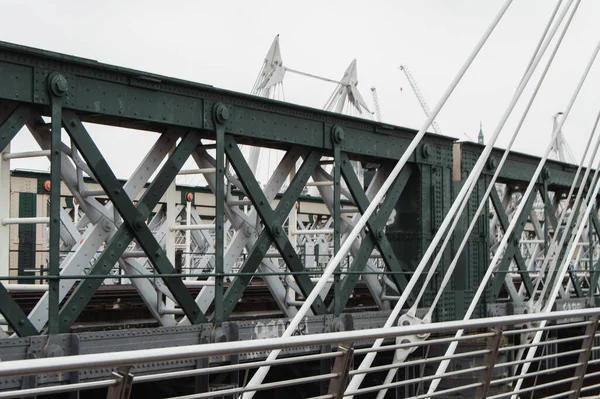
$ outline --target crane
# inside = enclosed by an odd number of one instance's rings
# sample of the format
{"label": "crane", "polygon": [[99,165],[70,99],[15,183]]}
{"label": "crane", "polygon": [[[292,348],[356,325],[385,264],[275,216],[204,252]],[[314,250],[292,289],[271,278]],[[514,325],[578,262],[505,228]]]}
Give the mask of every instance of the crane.
{"label": "crane", "polygon": [[[399,68],[405,75],[409,83],[421,106],[426,116],[429,117],[431,112],[429,107],[426,102],[417,84],[411,73],[408,69],[406,65],[401,65]],[[442,134],[442,131],[435,119],[432,123],[433,130],[438,134]]]}
{"label": "crane", "polygon": [[372,96],[373,100],[374,108],[374,113],[377,121],[380,122],[382,121],[381,112],[379,104],[377,92],[375,87],[371,87]]}

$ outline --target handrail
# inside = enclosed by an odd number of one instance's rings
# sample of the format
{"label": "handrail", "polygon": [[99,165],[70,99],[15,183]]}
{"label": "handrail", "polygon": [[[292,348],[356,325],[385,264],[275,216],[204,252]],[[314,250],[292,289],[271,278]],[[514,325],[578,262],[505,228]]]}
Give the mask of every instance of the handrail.
{"label": "handrail", "polygon": [[472,329],[530,323],[544,320],[548,321],[600,315],[600,307],[574,311],[565,311],[485,318],[463,321],[451,321],[419,325],[414,325],[354,331],[350,331],[246,341],[240,341],[138,350],[123,351],[49,358],[32,359],[0,362],[0,377],[28,375],[41,373],[70,371],[95,368],[124,366],[142,363],[165,361],[177,359],[203,358],[215,356],[225,356],[235,354],[301,347],[316,346],[382,338],[394,338],[403,336],[455,332],[460,329]]}

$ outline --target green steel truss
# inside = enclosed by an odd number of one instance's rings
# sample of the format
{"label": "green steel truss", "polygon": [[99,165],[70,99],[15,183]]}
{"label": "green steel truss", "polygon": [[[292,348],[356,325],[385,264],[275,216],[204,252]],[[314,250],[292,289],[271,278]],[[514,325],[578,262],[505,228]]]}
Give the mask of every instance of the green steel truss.
{"label": "green steel truss", "polygon": [[[4,149],[25,125],[51,151],[50,234],[48,264],[49,293],[40,312],[47,312],[47,322],[31,321],[4,286],[0,283],[0,311],[18,336],[68,332],[113,267],[124,262],[122,257],[129,248],[142,250],[149,266],[147,279],[133,282],[148,305],[156,304],[156,293],[170,297],[186,317],[178,320],[155,309],[154,315],[163,325],[219,323],[228,321],[252,280],[259,276],[266,282],[285,315],[293,315],[298,303],[286,303],[284,291],[292,289],[305,298],[315,285],[301,255],[290,240],[289,216],[311,178],[331,179],[331,187],[319,187],[331,218],[333,253],[337,252],[354,220],[342,211],[349,205],[363,213],[373,195],[415,135],[413,130],[227,91],[209,86],[112,66],[91,61],[0,42],[0,151]],[[348,263],[334,274],[332,295],[319,297],[310,310],[317,315],[345,313],[348,302],[359,282],[365,280],[376,304],[383,309],[406,288],[408,280],[445,216],[452,201],[483,148],[475,143],[456,143],[452,138],[428,134],[394,183],[352,249]],[[190,155],[201,168],[215,169],[205,175],[214,198],[214,234],[194,232],[197,245],[205,241],[210,252],[208,281],[213,282],[194,299],[165,251],[165,231],[154,229],[163,210],[161,200]],[[491,303],[517,301],[534,295],[535,281],[520,244],[522,237],[536,233],[543,252],[552,234],[571,234],[572,226],[558,227],[557,207],[573,182],[575,167],[550,160],[538,184],[545,217],[536,219],[535,197],[531,197],[497,269],[481,312]],[[437,319],[456,318],[464,312],[489,263],[494,244],[489,220],[497,220],[497,228],[506,230],[511,218],[511,195],[504,201],[493,191],[489,215],[483,215],[457,268],[455,278],[444,294]],[[160,133],[161,137],[136,173],[146,187],[138,201],[132,188],[118,180],[86,129],[87,122]],[[242,144],[287,152],[267,186],[262,188],[241,151]],[[495,168],[494,160],[489,163],[442,263],[442,267],[423,299],[423,307],[430,303],[468,223]],[[62,218],[60,183],[62,178],[94,224],[95,242],[88,234],[70,230]],[[537,157],[513,153],[500,174],[500,182],[511,193],[524,189],[539,161]],[[570,274],[573,297],[594,297],[600,274],[600,260],[589,254],[590,276],[586,284],[575,269]],[[84,171],[101,186],[115,212],[84,196],[67,176]],[[76,243],[73,257],[81,257],[79,278],[73,277],[59,255],[69,233]],[[367,191],[357,176],[351,163],[379,165]],[[259,218],[252,219],[228,198],[229,185],[234,185]],[[587,240],[597,242],[600,228],[596,212],[590,218]],[[104,242],[106,246],[95,260],[85,256],[84,245],[93,252]],[[61,135],[63,128],[73,145],[66,153]],[[150,183],[150,177],[166,154],[165,149],[171,152]],[[281,264],[268,259],[269,250],[278,252]],[[232,270],[233,259],[239,259],[246,252],[238,269]],[[294,179],[277,195],[290,172]],[[137,268],[135,261],[126,261],[124,266]],[[278,268],[285,273],[260,273]],[[502,151],[494,150],[493,159],[499,159]],[[332,163],[331,175],[322,168]],[[64,159],[67,154],[77,168]],[[42,117],[51,118],[47,127]]]}

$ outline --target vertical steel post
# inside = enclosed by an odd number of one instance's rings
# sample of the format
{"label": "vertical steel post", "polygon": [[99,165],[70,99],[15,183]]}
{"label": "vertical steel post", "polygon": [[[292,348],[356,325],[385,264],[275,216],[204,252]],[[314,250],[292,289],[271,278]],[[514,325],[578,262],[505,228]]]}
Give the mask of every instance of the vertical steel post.
{"label": "vertical steel post", "polygon": [[[333,148],[334,152],[333,188],[334,194],[333,203],[334,257],[340,249],[340,236],[341,214],[341,202],[340,198],[341,192],[341,146],[344,136],[344,132],[342,128],[338,126],[334,126],[331,131]],[[343,305],[340,296],[341,292],[340,290],[341,286],[340,282],[342,262],[339,263],[334,274],[334,314],[336,317],[343,312]]]}
{"label": "vertical steel post", "polygon": [[60,74],[54,73],[49,75],[48,80],[48,86],[51,96],[51,152],[50,159],[51,163],[50,190],[50,219],[49,230],[50,234],[49,241],[48,275],[49,289],[48,322],[48,334],[59,334],[59,321],[58,317],[60,301],[59,296],[60,252],[60,219],[61,199],[60,195],[61,187],[61,142],[62,120],[62,100],[68,91],[68,83],[66,77]]}
{"label": "vertical steel post", "polygon": [[[594,207],[588,218],[588,263],[587,272],[591,276],[593,273],[593,268],[594,262],[593,251],[594,247],[593,242],[594,236],[593,223],[592,219],[597,213],[595,207]],[[591,283],[589,288],[591,290]]]}
{"label": "vertical steel post", "polygon": [[591,322],[586,329],[585,333],[586,337],[582,341],[582,348],[584,351],[579,354],[578,362],[579,364],[575,370],[575,376],[578,378],[572,382],[570,390],[573,391],[567,399],[575,399],[579,398],[580,392],[583,386],[583,382],[586,372],[589,359],[590,359],[591,351],[594,345],[596,332],[598,326],[599,316],[597,315],[591,318]]}
{"label": "vertical steel post", "polygon": [[[549,233],[549,226],[550,218],[548,214],[550,199],[548,192],[548,179],[543,179],[543,188],[542,197],[544,204],[544,258],[547,256],[550,238]],[[558,230],[558,225],[555,229]],[[532,294],[535,295],[535,293]]]}
{"label": "vertical steel post", "polygon": [[333,371],[337,376],[331,379],[329,387],[328,394],[332,395],[334,399],[343,399],[345,390],[346,388],[351,364],[352,364],[354,350],[352,341],[349,343],[343,344],[338,347],[338,351],[342,352],[344,356],[337,357],[334,364]]}
{"label": "vertical steel post", "polygon": [[487,347],[489,351],[484,357],[482,363],[486,368],[481,371],[480,378],[481,385],[477,388],[475,395],[475,399],[485,399],[487,396],[489,387],[497,357],[502,335],[502,326],[497,326],[490,329],[494,336],[489,339]]}
{"label": "vertical steel post", "polygon": [[[4,150],[0,149],[0,220],[6,218],[10,218],[10,159],[4,160],[3,158],[3,154],[10,153],[10,142]],[[10,225],[4,225],[0,222],[0,276],[8,276],[10,273]]]}
{"label": "vertical steel post", "polygon": [[224,230],[225,194],[225,153],[224,149],[225,143],[225,122],[230,118],[230,111],[224,104],[216,103],[213,109],[213,116],[215,124],[216,142],[216,162],[215,217],[215,288],[213,323],[220,323],[224,321],[224,304],[223,300],[224,286],[224,252],[225,238]]}
{"label": "vertical steel post", "polygon": [[[176,179],[172,180],[169,185],[166,191],[166,223],[167,225],[165,237],[165,250],[168,261],[173,265],[175,265],[176,259],[176,250],[175,250],[177,231],[170,229],[176,224],[177,210],[177,203],[178,201],[177,196]],[[168,308],[172,308],[175,306],[175,302],[169,297],[165,295],[164,298],[164,305]],[[162,292],[157,292],[157,305],[159,309],[163,304],[163,296]],[[176,146],[175,144],[169,151],[169,156],[172,156]]]}
{"label": "vertical steel post", "polygon": [[128,366],[120,368],[115,372],[113,372],[113,376],[117,378],[117,383],[109,388],[107,394],[106,399],[129,399],[131,395],[133,380],[133,375],[129,372],[131,367]]}

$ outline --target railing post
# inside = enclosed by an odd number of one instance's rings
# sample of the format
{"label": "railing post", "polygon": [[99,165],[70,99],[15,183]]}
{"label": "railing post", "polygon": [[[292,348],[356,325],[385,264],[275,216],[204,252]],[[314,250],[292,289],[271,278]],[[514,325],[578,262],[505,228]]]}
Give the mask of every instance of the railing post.
{"label": "railing post", "polygon": [[352,342],[348,343],[340,344],[338,348],[343,354],[342,356],[336,358],[332,372],[337,373],[337,377],[331,379],[329,386],[328,394],[332,394],[334,399],[343,399],[348,379],[348,375],[352,361],[354,351]]}
{"label": "railing post", "polygon": [[51,152],[50,159],[51,163],[50,176],[49,246],[48,267],[49,284],[48,321],[48,334],[59,334],[59,314],[60,300],[59,296],[60,276],[60,230],[61,188],[61,163],[62,155],[61,148],[62,142],[61,138],[62,128],[62,110],[63,98],[67,95],[69,84],[65,76],[58,73],[53,73],[48,76],[48,89],[51,95]]}
{"label": "railing post", "polygon": [[[341,145],[344,138],[344,132],[342,128],[338,126],[334,126],[331,131],[331,136],[334,153],[333,183],[333,192],[334,196],[333,201],[333,235],[334,249],[333,256],[335,256],[340,249],[340,236],[341,214]],[[341,283],[340,284],[342,264],[341,261],[334,274],[334,316],[336,317],[343,313],[344,309],[340,299],[340,295]]]}
{"label": "railing post", "polygon": [[575,376],[579,377],[572,382],[570,390],[574,391],[572,392],[568,399],[575,399],[579,398],[580,391],[583,386],[583,382],[591,352],[595,340],[595,336],[597,329],[599,316],[596,315],[591,318],[591,322],[586,329],[585,334],[587,337],[582,340],[582,348],[584,351],[579,354],[578,362],[579,364],[575,370]]}
{"label": "railing post", "polygon": [[106,399],[129,399],[131,394],[133,379],[133,374],[130,374],[130,366],[118,368],[116,372],[113,372],[113,376],[117,379],[117,384],[109,387]]}
{"label": "railing post", "polygon": [[483,365],[487,367],[481,371],[480,380],[483,383],[477,389],[475,395],[475,399],[486,399],[490,383],[493,373],[494,365],[496,361],[501,340],[502,334],[502,326],[493,326],[490,330],[494,335],[489,341],[487,347],[490,352],[485,355],[483,359]]}
{"label": "railing post", "polygon": [[215,274],[214,301],[213,300],[214,309],[212,323],[220,323],[224,322],[226,318],[224,308],[224,302],[223,298],[224,290],[224,260],[225,234],[224,227],[225,221],[224,217],[226,196],[225,195],[225,125],[231,114],[230,108],[221,103],[215,103],[213,109],[213,121],[215,125],[216,156],[215,154],[216,166],[215,183],[216,187],[215,192]]}

